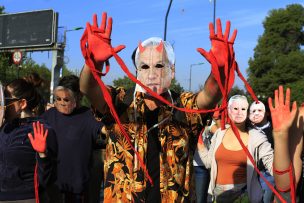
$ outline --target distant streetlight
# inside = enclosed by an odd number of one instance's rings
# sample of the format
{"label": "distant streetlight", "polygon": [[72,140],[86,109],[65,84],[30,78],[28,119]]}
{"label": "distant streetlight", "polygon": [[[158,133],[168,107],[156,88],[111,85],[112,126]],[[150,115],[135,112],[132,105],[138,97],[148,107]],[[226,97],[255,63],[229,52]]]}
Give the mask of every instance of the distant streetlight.
{"label": "distant streetlight", "polygon": [[57,27],[60,28],[64,28],[63,42],[57,42],[58,49],[56,49],[52,50],[53,54],[52,61],[51,78],[50,87],[50,103],[53,103],[53,99],[54,95],[53,96],[53,91],[57,85],[62,74],[62,68],[64,64],[64,55],[66,44],[66,33],[71,31],[75,31],[83,29],[83,27],[76,27],[72,29],[67,29],[66,26],[62,26],[64,27]]}
{"label": "distant streetlight", "polygon": [[65,48],[66,44],[66,33],[68,32],[80,30],[85,29],[82,27],[76,27],[72,29],[65,29],[64,32],[64,42],[63,43],[65,44],[63,44]]}
{"label": "distant streetlight", "polygon": [[167,29],[167,21],[170,10],[172,3],[173,0],[170,0],[170,2],[166,13],[165,20],[164,36],[164,41],[166,41]]}
{"label": "distant streetlight", "polygon": [[214,4],[213,5],[213,23],[215,27],[215,25],[216,11],[216,0],[213,0]]}
{"label": "distant streetlight", "polygon": [[191,82],[192,78],[192,67],[194,66],[203,65],[204,63],[203,62],[201,63],[191,64],[190,67],[190,73],[189,86],[189,91],[191,91],[191,84],[192,80]]}

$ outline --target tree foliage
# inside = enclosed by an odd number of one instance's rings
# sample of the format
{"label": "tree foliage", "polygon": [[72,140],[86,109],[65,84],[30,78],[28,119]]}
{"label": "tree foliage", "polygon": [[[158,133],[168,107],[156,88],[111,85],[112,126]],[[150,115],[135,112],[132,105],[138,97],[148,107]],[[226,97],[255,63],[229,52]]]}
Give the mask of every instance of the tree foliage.
{"label": "tree foliage", "polygon": [[122,77],[124,78],[118,78],[113,80],[113,85],[116,87],[124,87],[125,89],[129,89],[134,88],[136,84],[129,78],[126,76]]}
{"label": "tree foliage", "polygon": [[[118,78],[113,80],[113,85],[116,87],[124,87],[126,89],[134,88],[136,84],[131,79],[126,76],[122,77],[124,78]],[[171,82],[171,84],[170,89],[178,93],[180,93],[184,91],[184,89],[176,79],[174,78]]]}
{"label": "tree foliage", "polygon": [[271,10],[268,17],[264,20],[263,25],[265,29],[263,35],[259,37],[257,45],[254,50],[254,56],[249,61],[249,67],[247,70],[249,82],[252,86],[257,95],[261,95],[262,98],[273,96],[273,91],[280,85],[292,88],[292,99],[300,102],[304,101],[304,88],[303,84],[304,74],[304,52],[301,48],[304,44],[304,33],[303,29],[304,25],[304,7],[299,4],[292,4],[283,9]]}
{"label": "tree foliage", "polygon": [[176,79],[174,78],[171,82],[171,84],[170,89],[174,91],[175,91],[175,92],[180,94],[180,93],[184,92],[184,89]]}

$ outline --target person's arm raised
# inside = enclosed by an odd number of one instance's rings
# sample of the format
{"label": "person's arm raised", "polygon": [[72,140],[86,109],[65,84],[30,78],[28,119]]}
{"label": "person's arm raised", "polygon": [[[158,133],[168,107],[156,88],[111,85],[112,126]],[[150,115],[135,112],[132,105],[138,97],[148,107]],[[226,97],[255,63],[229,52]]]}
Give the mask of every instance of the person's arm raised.
{"label": "person's arm raised", "polygon": [[272,98],[269,98],[268,101],[271,114],[273,128],[274,146],[274,155],[273,172],[275,180],[276,186],[279,190],[283,191],[287,191],[289,189],[292,182],[290,179],[290,175],[292,168],[292,164],[289,152],[289,137],[294,135],[289,135],[289,131],[295,119],[297,110],[297,106],[296,102],[293,102],[291,110],[290,109],[290,90],[291,89],[287,88],[286,93],[286,98],[284,98],[284,93],[283,86],[279,86],[279,90],[275,90],[274,106],[273,108],[272,102]]}
{"label": "person's arm raised", "polygon": [[[90,58],[92,61],[91,65],[94,64],[94,67],[90,68],[86,60],[86,63],[83,68],[80,77],[80,88],[81,92],[87,96],[91,103],[98,111],[102,113],[106,113],[107,108],[103,94],[97,82],[93,76],[92,71],[98,72],[101,78],[101,73],[104,63],[108,61],[113,55],[113,51],[117,53],[118,52],[126,47],[122,45],[113,48],[111,44],[112,20],[110,16],[107,22],[107,13],[104,12],[102,15],[102,19],[100,27],[98,26],[96,13],[93,16],[93,24],[87,23],[86,25],[86,29],[84,34],[87,34],[87,40],[85,44],[85,47],[82,47],[82,52],[85,49],[89,50],[90,54]],[[82,42],[80,46],[84,46]],[[81,39],[84,40],[84,37]]]}
{"label": "person's arm raised", "polygon": [[[215,58],[218,67],[218,71],[221,79],[221,83],[223,84],[225,80],[224,68],[226,63],[230,64],[232,61],[234,55],[233,44],[235,40],[237,34],[237,30],[234,30],[232,35],[229,40],[230,28],[230,21],[226,21],[226,28],[223,36],[221,23],[220,19],[217,19],[216,24],[217,29],[217,33],[215,33],[214,26],[212,23],[209,24],[210,36],[212,46],[209,52],[201,48],[199,48],[196,50],[210,62]],[[203,90],[198,94],[197,101],[198,107],[201,109],[206,109],[213,108],[217,102],[221,99],[222,95],[218,84],[213,74],[210,74],[208,78],[205,83]],[[229,46],[227,49],[227,44],[224,42],[228,42]]]}

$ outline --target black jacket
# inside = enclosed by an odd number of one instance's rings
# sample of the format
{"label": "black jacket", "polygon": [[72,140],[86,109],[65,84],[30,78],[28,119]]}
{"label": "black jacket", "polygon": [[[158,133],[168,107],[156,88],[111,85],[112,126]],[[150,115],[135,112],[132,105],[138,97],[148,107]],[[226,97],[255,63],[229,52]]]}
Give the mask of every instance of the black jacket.
{"label": "black jacket", "polygon": [[[34,171],[37,158],[39,163],[38,168],[38,178],[41,185],[46,184],[50,175],[52,168],[51,159],[49,158],[42,159],[35,155],[37,154],[32,147],[28,136],[28,132],[33,134],[32,123],[38,119],[32,118],[28,118],[24,119],[17,119],[10,123],[5,123],[0,130],[0,201],[18,200],[35,198],[34,187]],[[48,153],[54,157],[55,155],[56,149],[52,149],[51,144],[48,147]],[[50,128],[48,138],[54,138],[54,132]]]}

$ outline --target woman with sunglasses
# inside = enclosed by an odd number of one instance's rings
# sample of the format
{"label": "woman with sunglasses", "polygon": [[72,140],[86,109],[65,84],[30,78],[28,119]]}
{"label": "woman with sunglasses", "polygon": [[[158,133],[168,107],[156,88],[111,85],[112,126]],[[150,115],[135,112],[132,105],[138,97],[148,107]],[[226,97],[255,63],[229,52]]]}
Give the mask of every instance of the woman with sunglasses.
{"label": "woman with sunglasses", "polygon": [[[51,158],[55,156],[56,149],[53,149],[52,138],[54,138],[53,131],[49,129],[45,132],[42,124],[36,123],[36,121],[43,123],[43,121],[37,118],[35,112],[41,101],[41,98],[32,84],[23,79],[16,79],[7,85],[4,89],[4,106],[1,108],[4,112],[4,122],[0,129],[0,202],[33,203],[35,202],[35,192],[38,192],[38,187],[34,188],[34,182],[38,180],[33,177],[38,174],[40,185],[45,185],[45,181],[49,178],[49,173],[52,169]],[[45,140],[47,135],[49,135],[47,141],[47,155],[43,153],[37,155],[35,149],[35,143],[40,134]],[[35,172],[36,161],[38,161],[38,171]],[[37,126],[39,129],[37,132]],[[31,141],[34,145],[32,146]]]}

